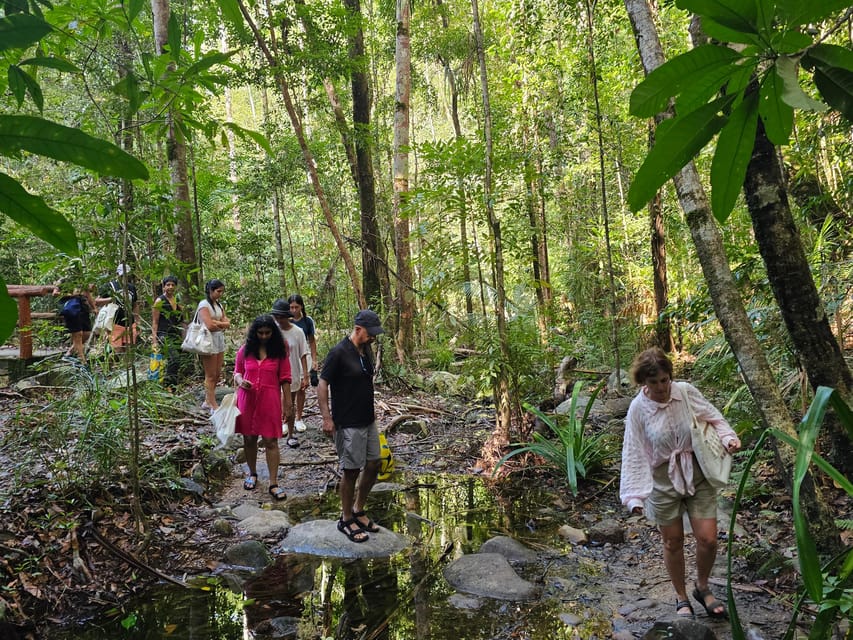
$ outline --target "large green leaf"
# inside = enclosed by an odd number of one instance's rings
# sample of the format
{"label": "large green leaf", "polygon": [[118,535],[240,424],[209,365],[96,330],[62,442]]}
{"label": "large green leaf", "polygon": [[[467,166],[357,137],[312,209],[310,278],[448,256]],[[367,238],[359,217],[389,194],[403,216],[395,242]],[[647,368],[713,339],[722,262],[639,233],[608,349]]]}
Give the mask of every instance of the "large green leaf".
{"label": "large green leaf", "polygon": [[733,209],[744,182],[747,168],[753,150],[758,120],[758,99],[756,93],[750,93],[744,100],[731,114],[728,121],[720,132],[711,168],[712,195],[711,199],[712,209],[715,217],[720,223],[724,223]]}
{"label": "large green leaf", "polygon": [[823,594],[823,580],[820,563],[814,538],[809,533],[807,520],[801,506],[800,490],[811,461],[819,428],[823,420],[833,389],[826,387],[818,387],[813,401],[800,424],[799,433],[799,444],[796,453],[793,482],[792,506],[800,569],[802,573],[804,585],[809,596],[816,604],[820,604]]}
{"label": "large green leaf", "polygon": [[69,255],[78,255],[78,248],[76,234],[69,222],[58,212],[48,206],[43,199],[27,192],[17,181],[5,174],[0,173],[0,210],[22,226],[30,230],[38,237],[52,245],[60,251]]}
{"label": "large green leaf", "polygon": [[762,38],[757,33],[746,33],[726,27],[707,17],[702,17],[702,30],[707,36],[720,42],[733,43],[739,43],[756,46],[763,48]]}
{"label": "large green leaf", "polygon": [[678,56],[660,66],[649,74],[633,91],[630,97],[630,114],[640,117],[651,117],[666,109],[669,98],[679,94],[683,88],[693,83],[703,84],[706,77],[713,78],[727,68],[731,68],[732,72],[737,69],[734,63],[741,55],[729,48],[713,45],[703,45]]}
{"label": "large green leaf", "polygon": [[24,13],[19,14],[13,14],[0,19],[0,51],[11,49],[27,47],[37,42],[52,30],[51,24],[36,16]]}
{"label": "large green leaf", "polygon": [[246,34],[246,26],[245,21],[237,0],[216,0],[222,14],[223,18],[235,28],[241,36]]}
{"label": "large green leaf", "polygon": [[706,18],[710,18],[725,27],[744,33],[758,33],[757,22],[757,9],[755,0],[677,0],[676,6]]}
{"label": "large green leaf", "polygon": [[232,122],[225,122],[222,127],[229,129],[241,137],[250,139],[253,141],[266,151],[270,156],[274,156],[274,153],[268,139],[261,133],[240,127]]}
{"label": "large green leaf", "polygon": [[810,68],[814,66],[823,67],[838,67],[853,71],[853,51],[847,48],[835,45],[827,44],[819,44],[811,47],[802,60],[803,66]]}
{"label": "large green leaf", "polygon": [[794,110],[780,98],[784,89],[781,78],[774,71],[765,76],[760,87],[759,113],[762,119],[769,140],[776,145],[783,145],[788,144],[793,127]]}
{"label": "large green leaf", "polygon": [[778,56],[775,62],[775,69],[782,81],[784,88],[780,98],[787,104],[796,109],[820,112],[827,111],[827,105],[814,99],[807,95],[799,85],[798,76],[798,63],[792,58],[788,56]]}
{"label": "large green leaf", "polygon": [[719,113],[733,102],[736,96],[724,96],[694,111],[677,118],[665,128],[659,127],[656,136],[656,142],[638,171],[630,187],[628,197],[629,205],[632,211],[637,211],[648,203],[662,185],[684,167],[711,139],[722,128],[726,121]]}
{"label": "large green leaf", "polygon": [[18,63],[22,66],[35,66],[55,69],[62,72],[77,73],[81,73],[81,69],[69,61],[63,58],[53,57],[33,57]]}
{"label": "large green leaf", "polygon": [[802,60],[804,66],[814,69],[813,80],[821,95],[829,105],[843,114],[848,120],[853,121],[853,51],[839,46],[822,44],[812,48]]}
{"label": "large green leaf", "polygon": [[813,79],[821,95],[828,104],[843,114],[849,121],[853,122],[853,72],[840,68],[822,68],[814,72]]}
{"label": "large green leaf", "polygon": [[167,39],[170,57],[175,62],[179,61],[181,49],[181,26],[175,13],[171,13],[169,17],[167,29]]}
{"label": "large green leaf", "polygon": [[676,113],[684,113],[694,110],[717,96],[725,85],[728,94],[733,93],[735,83],[731,82],[734,76],[740,77],[745,66],[751,70],[755,61],[750,59],[744,64],[739,64],[740,59],[732,64],[721,65],[715,69],[708,69],[706,73],[697,75],[684,85],[675,102]]}
{"label": "large green leaf", "polygon": [[7,72],[8,86],[17,103],[18,109],[22,106],[26,93],[26,86],[23,79],[24,71],[17,65],[11,64],[8,68]]}
{"label": "large green leaf", "polygon": [[8,293],[6,284],[4,279],[0,275],[0,343],[5,343],[14,331],[17,324],[18,315],[17,310],[17,303]]}
{"label": "large green leaf", "polygon": [[148,171],[144,164],[112,143],[89,135],[78,129],[71,128],[37,117],[17,115],[15,116],[0,116],[0,153],[10,154],[24,150],[28,152],[79,165],[102,174],[130,179],[148,179]]}
{"label": "large green leaf", "polygon": [[849,0],[777,0],[777,8],[776,13],[784,24],[790,26],[796,26],[819,22],[825,18],[848,9],[850,5]]}

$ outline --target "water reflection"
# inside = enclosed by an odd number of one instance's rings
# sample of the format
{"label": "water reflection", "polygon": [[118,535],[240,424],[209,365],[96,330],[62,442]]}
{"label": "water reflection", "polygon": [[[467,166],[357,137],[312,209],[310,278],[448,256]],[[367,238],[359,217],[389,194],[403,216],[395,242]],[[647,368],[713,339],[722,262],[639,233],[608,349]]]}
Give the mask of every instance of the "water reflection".
{"label": "water reflection", "polygon": [[[145,597],[86,627],[53,630],[46,638],[85,640],[170,638],[193,640],[234,640],[259,638],[334,638],[338,640],[393,640],[488,639],[512,635],[533,640],[558,637],[564,628],[553,611],[540,603],[519,604],[471,598],[477,607],[464,608],[448,600],[454,593],[440,572],[447,562],[463,554],[476,552],[485,540],[500,534],[531,539],[546,535],[552,540],[547,498],[531,487],[514,494],[496,494],[493,488],[472,477],[426,478],[403,490],[373,491],[368,507],[372,518],[395,533],[409,536],[416,542],[406,551],[391,558],[352,561],[293,554],[278,555],[274,564],[255,576],[231,570],[221,574],[217,585],[190,591],[159,586]],[[338,497],[329,493],[318,509],[316,498],[287,503],[290,520],[318,518],[337,519]]]}

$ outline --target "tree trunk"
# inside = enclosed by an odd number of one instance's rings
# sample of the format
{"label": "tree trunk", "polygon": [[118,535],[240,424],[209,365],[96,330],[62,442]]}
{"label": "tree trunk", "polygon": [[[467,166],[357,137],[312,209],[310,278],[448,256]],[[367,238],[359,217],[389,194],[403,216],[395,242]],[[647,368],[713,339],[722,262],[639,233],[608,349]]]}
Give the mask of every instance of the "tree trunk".
{"label": "tree trunk", "polygon": [[396,264],[397,272],[397,295],[398,318],[396,338],[397,356],[399,363],[404,363],[413,352],[414,303],[409,224],[405,208],[409,190],[409,145],[411,76],[410,27],[410,0],[397,0],[396,77],[394,130],[393,195]]}
{"label": "tree trunk", "polygon": [[[838,343],[832,331],[829,319],[814,282],[797,227],[789,206],[783,173],[775,147],[768,139],[762,123],[759,119],[754,148],[745,179],[744,188],[757,244],[762,257],[773,292],[795,349],[812,387],[825,386],[835,388],[849,403],[853,379]],[[830,449],[824,452],[836,467],[849,474],[853,469],[849,456],[850,442],[843,428],[833,416],[826,416],[830,436],[820,441]]]}
{"label": "tree trunk", "polygon": [[[710,206],[694,164],[690,161],[673,179],[677,194],[685,215],[717,316],[766,427],[775,427],[795,437],[794,422],[774,380],[770,367],[754,333],[727,262],[721,235],[710,210]],[[624,0],[635,36],[642,63],[647,74],[662,64],[665,59],[647,0]],[[802,490],[807,517],[812,524],[816,541],[822,551],[830,553],[839,548],[840,542],[831,513],[810,475],[804,483]],[[794,468],[794,453],[789,447],[781,447],[774,441],[774,450],[778,469],[790,492],[793,479],[791,472]]]}
{"label": "tree trunk", "polygon": [[281,71],[276,57],[270,49],[242,0],[237,0],[240,10],[252,32],[256,42],[271,69],[274,69],[274,76],[277,83],[296,137],[301,149],[304,163],[317,199],[347,270],[356,299],[360,307],[367,307],[360,280],[350,253],[340,232],[321,184],[314,159],[310,149],[298,114],[292,99],[289,83]]}
{"label": "tree trunk", "polygon": [[489,97],[487,72],[482,29],[479,16],[478,0],[472,0],[473,28],[479,64],[483,109],[483,129],[485,148],[485,168],[483,184],[483,196],[493,243],[495,299],[495,310],[501,355],[493,390],[496,409],[496,424],[495,429],[483,450],[484,461],[490,466],[498,460],[503,447],[508,444],[513,414],[509,389],[508,369],[510,362],[505,312],[506,300],[504,280],[504,264],[500,222],[495,214],[493,198],[491,105]]}
{"label": "tree trunk", "polygon": [[605,173],[605,156],[603,136],[603,126],[597,81],[598,77],[594,47],[594,32],[593,7],[590,0],[586,0],[585,4],[587,21],[587,45],[590,68],[590,79],[594,101],[598,148],[602,219],[603,217],[607,259],[608,279],[610,291],[609,301],[611,320],[611,343],[614,358],[613,367],[616,373],[616,380],[621,379],[621,362],[619,349],[618,326],[618,319],[616,299],[617,294],[612,255],[612,247],[610,235],[610,226]]}
{"label": "tree trunk", "polygon": [[[362,280],[367,306],[377,309],[381,306],[383,274],[387,281],[387,259],[377,220],[375,185],[372,151],[372,131],[370,121],[372,96],[369,76],[364,66],[365,51],[360,0],[344,0],[344,4],[358,25],[349,38],[350,58],[356,62],[351,74],[351,83],[356,186],[358,191],[360,211],[362,252]],[[347,139],[343,138],[346,148]]]}
{"label": "tree trunk", "polygon": [[[665,234],[662,211],[662,198],[659,190],[648,206],[649,212],[652,262],[653,266],[653,283],[655,298],[655,332],[657,345],[667,352],[671,352],[674,347],[671,329],[671,321],[664,313],[668,303],[668,291]],[[650,126],[649,135],[649,149],[654,145],[654,127]]]}
{"label": "tree trunk", "polygon": [[[463,285],[465,296],[466,313],[469,326],[473,326],[473,301],[470,262],[470,250],[468,244],[467,219],[467,193],[465,187],[464,180],[460,175],[457,179],[457,192],[460,208],[458,215],[462,256],[463,280]],[[452,69],[448,60],[440,53],[439,59],[443,67],[445,77],[450,91],[451,105],[450,113],[456,141],[462,141],[463,137],[459,116],[459,96],[456,76]],[[443,27],[446,32],[449,28],[449,23],[446,11],[440,12]],[[436,0],[436,6],[442,6],[442,0]]]}
{"label": "tree trunk", "polygon": [[[186,291],[190,290],[189,274],[197,265],[197,257],[193,234],[193,226],[187,166],[187,148],[180,124],[181,115],[171,108],[167,113],[167,135],[166,146],[172,186],[176,220],[175,233],[175,253],[179,265],[178,276]],[[163,55],[167,43],[170,9],[168,0],[151,0],[154,28],[155,50],[158,55]],[[176,68],[172,62],[169,69]]]}

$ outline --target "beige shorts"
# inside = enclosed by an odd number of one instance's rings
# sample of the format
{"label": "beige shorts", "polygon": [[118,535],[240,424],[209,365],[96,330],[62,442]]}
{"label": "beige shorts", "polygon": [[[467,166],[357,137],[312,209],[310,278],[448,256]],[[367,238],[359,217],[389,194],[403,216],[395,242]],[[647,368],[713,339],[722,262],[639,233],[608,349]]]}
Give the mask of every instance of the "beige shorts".
{"label": "beige shorts", "polygon": [[691,519],[717,519],[717,492],[705,478],[698,461],[693,457],[693,478],[695,494],[691,496],[680,495],[674,488],[668,474],[668,462],[653,469],[653,490],[647,501],[646,510],[647,516],[660,526],[666,526],[680,519],[686,510]]}

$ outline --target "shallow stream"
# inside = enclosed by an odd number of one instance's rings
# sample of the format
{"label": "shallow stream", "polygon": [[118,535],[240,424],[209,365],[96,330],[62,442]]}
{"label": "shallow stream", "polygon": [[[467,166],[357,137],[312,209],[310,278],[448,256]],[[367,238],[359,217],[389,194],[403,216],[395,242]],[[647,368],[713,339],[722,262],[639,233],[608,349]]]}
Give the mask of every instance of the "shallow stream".
{"label": "shallow stream", "polygon": [[[417,485],[372,493],[368,506],[371,516],[387,528],[415,539],[411,548],[390,558],[352,561],[293,554],[278,555],[274,564],[257,575],[224,566],[208,576],[193,578],[193,590],[162,584],[119,610],[105,612],[100,619],[75,626],[54,629],[45,637],[57,640],[173,639],[188,640],[232,640],[258,638],[327,638],[361,640],[474,640],[520,638],[532,640],[609,638],[618,624],[619,592],[630,592],[640,585],[608,575],[606,560],[612,549],[569,546],[555,533],[571,517],[554,504],[554,495],[527,486],[508,493],[472,477],[421,477]],[[442,569],[460,555],[476,552],[485,541],[500,534],[515,538],[536,551],[540,560],[515,570],[525,579],[541,587],[542,597],[532,602],[509,602],[457,593],[443,578]],[[285,508],[291,522],[337,518],[338,497],[330,494],[317,499],[290,499]]]}

